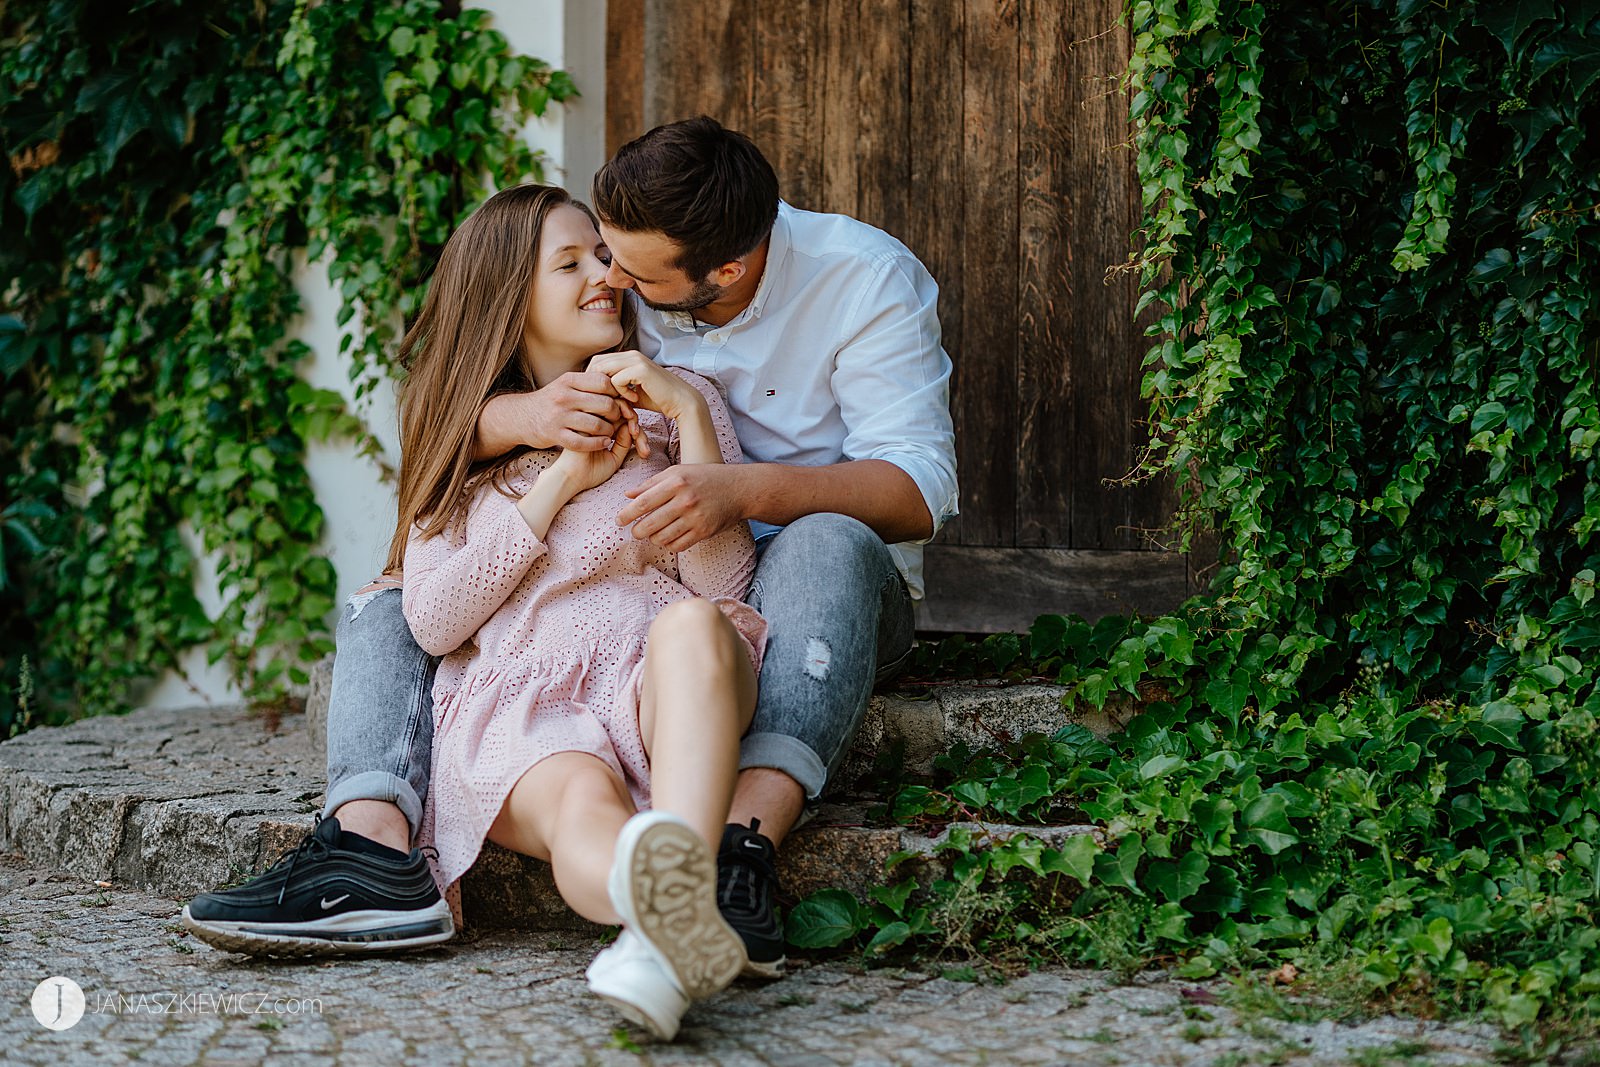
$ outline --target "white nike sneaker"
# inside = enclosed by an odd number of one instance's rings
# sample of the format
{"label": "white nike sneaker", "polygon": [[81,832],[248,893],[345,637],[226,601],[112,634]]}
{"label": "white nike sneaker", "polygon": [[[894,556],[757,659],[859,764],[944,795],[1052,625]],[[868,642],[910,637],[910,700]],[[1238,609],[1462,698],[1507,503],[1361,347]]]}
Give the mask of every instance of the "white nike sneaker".
{"label": "white nike sneaker", "polygon": [[625,1018],[641,1026],[663,1041],[672,1041],[690,1002],[673,975],[663,964],[659,955],[629,929],[624,928],[613,945],[598,954],[586,971],[590,990],[616,1008]]}
{"label": "white nike sneaker", "polygon": [[708,998],[729,985],[746,965],[747,951],[740,935],[721,917],[716,898],[717,868],[711,850],[686,821],[666,812],[652,811],[636,814],[625,824],[617,843],[608,886],[609,895],[625,926],[659,961],[691,1001]]}

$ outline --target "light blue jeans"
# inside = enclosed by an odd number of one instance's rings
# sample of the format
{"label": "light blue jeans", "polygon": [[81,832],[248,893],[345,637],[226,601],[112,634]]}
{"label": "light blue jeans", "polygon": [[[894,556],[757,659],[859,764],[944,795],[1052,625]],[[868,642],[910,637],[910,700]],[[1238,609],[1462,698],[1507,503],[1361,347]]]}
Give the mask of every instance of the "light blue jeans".
{"label": "light blue jeans", "polygon": [[[914,632],[909,592],[884,543],[864,524],[840,514],[816,514],[799,519],[758,545],[759,561],[748,600],[770,623],[754,722],[741,743],[741,768],[770,767],[790,775],[814,801],[843,759],[864,714],[874,684],[895,674],[909,657]],[[328,788],[324,815],[353,800],[372,799],[397,804],[416,834],[428,785],[432,737],[432,686],[437,660],[418,648],[403,617],[398,587],[352,596],[339,621],[327,727]]]}

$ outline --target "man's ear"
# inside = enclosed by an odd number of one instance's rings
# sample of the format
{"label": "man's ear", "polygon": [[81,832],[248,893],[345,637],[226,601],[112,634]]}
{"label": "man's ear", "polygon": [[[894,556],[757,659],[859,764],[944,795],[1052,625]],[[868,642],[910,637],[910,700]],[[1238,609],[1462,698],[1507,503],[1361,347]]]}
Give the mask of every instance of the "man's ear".
{"label": "man's ear", "polygon": [[747,269],[744,263],[738,259],[724,263],[713,271],[714,283],[720,287],[727,287],[739,281],[745,274]]}

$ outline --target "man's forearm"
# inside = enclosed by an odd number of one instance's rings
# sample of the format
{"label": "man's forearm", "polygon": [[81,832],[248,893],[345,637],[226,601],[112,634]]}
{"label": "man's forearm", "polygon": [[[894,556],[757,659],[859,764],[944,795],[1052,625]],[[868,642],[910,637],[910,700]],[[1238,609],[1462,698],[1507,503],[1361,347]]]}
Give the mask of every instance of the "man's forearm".
{"label": "man's forearm", "polygon": [[478,461],[493,459],[527,443],[528,421],[524,411],[530,393],[505,393],[494,397],[485,403],[477,421],[477,430],[473,442],[473,460]]}
{"label": "man's forearm", "polygon": [[868,459],[821,466],[778,464],[750,464],[741,469],[741,475],[750,479],[745,517],[782,526],[811,513],[837,513],[852,516],[874,530],[887,543],[923,540],[933,535],[933,519],[918,487],[909,474],[886,460]]}

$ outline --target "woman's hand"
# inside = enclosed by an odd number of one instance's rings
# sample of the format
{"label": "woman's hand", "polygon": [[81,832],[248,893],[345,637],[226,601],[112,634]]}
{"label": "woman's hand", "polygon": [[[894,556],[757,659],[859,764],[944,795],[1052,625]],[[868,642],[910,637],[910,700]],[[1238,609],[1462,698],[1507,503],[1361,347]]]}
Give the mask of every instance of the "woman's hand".
{"label": "woman's hand", "polygon": [[580,451],[565,449],[547,471],[545,476],[552,476],[565,483],[573,495],[601,485],[619,470],[636,441],[632,423],[624,422],[617,431],[611,448],[597,451]]}
{"label": "woman's hand", "polygon": [[677,376],[667,371],[635,349],[621,352],[600,354],[592,358],[587,369],[607,375],[619,396],[636,406],[655,411],[676,421],[693,415],[705,406],[705,399],[697,390]]}

